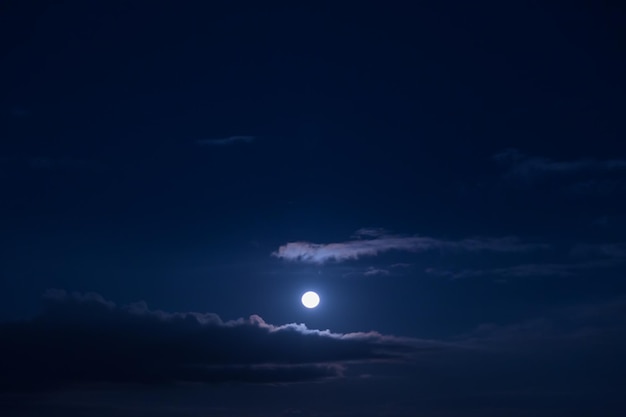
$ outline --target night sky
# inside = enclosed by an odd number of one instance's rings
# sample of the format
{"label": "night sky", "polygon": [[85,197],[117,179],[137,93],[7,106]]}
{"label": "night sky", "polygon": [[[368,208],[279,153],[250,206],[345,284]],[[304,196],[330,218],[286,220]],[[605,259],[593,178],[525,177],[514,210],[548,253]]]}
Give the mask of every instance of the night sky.
{"label": "night sky", "polygon": [[[624,417],[626,409],[626,8],[617,1],[86,1],[13,1],[0,1],[0,415],[10,417],[381,417]],[[318,308],[304,308],[299,297],[311,289],[322,298]]]}

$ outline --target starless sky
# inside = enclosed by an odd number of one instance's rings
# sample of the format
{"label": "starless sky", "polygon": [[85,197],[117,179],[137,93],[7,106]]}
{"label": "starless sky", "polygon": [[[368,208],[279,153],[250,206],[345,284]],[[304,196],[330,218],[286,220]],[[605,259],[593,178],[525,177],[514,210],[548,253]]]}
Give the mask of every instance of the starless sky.
{"label": "starless sky", "polygon": [[[534,2],[521,1],[248,1],[4,1],[0,7],[0,408],[2,416],[360,417],[623,416],[626,409],[626,279],[626,107],[625,10],[617,1]],[[299,298],[310,289],[321,295],[319,307],[308,310]]]}

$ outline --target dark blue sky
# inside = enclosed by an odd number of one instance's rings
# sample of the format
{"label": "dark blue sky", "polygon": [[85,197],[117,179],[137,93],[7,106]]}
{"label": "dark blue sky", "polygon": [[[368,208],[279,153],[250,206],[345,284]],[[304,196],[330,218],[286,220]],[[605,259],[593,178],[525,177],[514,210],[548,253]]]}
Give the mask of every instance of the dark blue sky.
{"label": "dark blue sky", "polygon": [[[0,409],[3,415],[30,416],[426,416],[622,416],[625,410],[626,286],[626,124],[625,8],[616,2],[447,1],[443,2],[227,2],[7,1],[0,6],[0,367]],[[323,300],[316,310],[303,309],[299,297],[305,290],[316,290]]]}

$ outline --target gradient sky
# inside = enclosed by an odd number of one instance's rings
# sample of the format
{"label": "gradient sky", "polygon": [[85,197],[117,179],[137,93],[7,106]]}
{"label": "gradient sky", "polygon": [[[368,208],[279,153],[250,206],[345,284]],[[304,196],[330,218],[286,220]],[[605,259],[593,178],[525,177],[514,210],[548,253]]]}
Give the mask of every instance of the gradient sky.
{"label": "gradient sky", "polygon": [[[6,1],[0,7],[0,412],[3,416],[222,417],[359,417],[623,416],[626,411],[626,151],[625,9],[616,2],[537,2],[523,1],[328,2]],[[309,289],[321,294],[318,309],[303,308],[299,296]]]}

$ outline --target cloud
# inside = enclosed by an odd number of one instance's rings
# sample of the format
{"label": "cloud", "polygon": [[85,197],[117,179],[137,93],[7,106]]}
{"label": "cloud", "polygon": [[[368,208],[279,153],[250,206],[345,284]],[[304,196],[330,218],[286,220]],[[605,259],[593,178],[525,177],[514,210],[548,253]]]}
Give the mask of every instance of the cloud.
{"label": "cloud", "polygon": [[257,138],[254,136],[230,136],[230,137],[211,139],[205,139],[197,140],[196,143],[201,146],[224,146],[231,145],[239,143],[250,143]]}
{"label": "cloud", "polygon": [[592,244],[581,244],[577,245],[572,249],[571,254],[575,256],[587,257],[596,256],[611,258],[617,260],[626,260],[626,243],[618,242],[620,243]]}
{"label": "cloud", "polygon": [[387,230],[382,228],[363,228],[359,229],[354,233],[352,237],[356,239],[365,238],[369,237],[372,238],[380,237],[389,234]]}
{"label": "cloud", "polygon": [[424,271],[429,274],[454,279],[460,279],[487,276],[496,276],[504,278],[544,277],[552,276],[557,277],[572,276],[577,271],[584,268],[596,267],[598,265],[568,264],[525,264],[508,267],[488,269],[464,269],[458,270],[450,269],[428,268]]}
{"label": "cloud", "polygon": [[364,273],[365,276],[372,276],[381,275],[386,276],[390,274],[391,273],[387,270],[381,268],[369,267]]}
{"label": "cloud", "polygon": [[490,277],[511,278],[540,277],[563,277],[574,276],[584,272],[597,269],[610,268],[621,265],[626,259],[626,242],[604,244],[600,243],[575,245],[568,251],[573,261],[558,263],[530,263],[497,268],[473,269],[426,268],[425,272],[432,275],[455,279],[460,279],[486,276]]}
{"label": "cloud", "polygon": [[595,179],[578,182],[566,187],[565,190],[568,194],[575,196],[587,196],[591,195],[598,196],[606,196],[619,193],[620,194],[626,192],[626,179]]}
{"label": "cloud", "polygon": [[409,237],[394,235],[382,235],[372,239],[360,239],[337,243],[320,244],[303,241],[288,243],[279,247],[272,255],[281,259],[321,264],[328,261],[340,262],[359,259],[364,256],[375,256],[381,253],[392,251],[422,252],[433,250],[450,250],[475,252],[480,251],[503,252],[523,252],[543,248],[547,245],[522,243],[516,237],[494,238],[474,238],[459,240],[445,240],[428,237],[413,236]]}
{"label": "cloud", "polygon": [[348,363],[403,362],[419,352],[442,348],[437,343],[385,335],[375,332],[341,333],[310,329],[303,324],[272,325],[255,315],[245,319],[225,321],[215,314],[195,313],[169,313],[150,309],[143,303],[120,307],[96,294],[71,294],[55,289],[46,293],[44,313],[30,320],[0,324],[0,370],[0,391],[14,389],[35,390],[93,383],[142,383],[149,384],[183,382],[208,383],[223,382],[278,383],[320,380],[339,377]]}
{"label": "cloud", "polygon": [[74,172],[78,171],[82,172],[89,171],[95,172],[107,169],[106,165],[96,161],[66,157],[32,156],[27,157],[0,157],[0,167],[16,170],[26,169],[43,172],[56,171]]}
{"label": "cloud", "polygon": [[17,105],[10,108],[10,115],[16,118],[24,118],[30,115],[30,111],[26,107]]}
{"label": "cloud", "polygon": [[94,161],[69,158],[31,157],[27,162],[30,168],[38,170],[58,170],[63,169],[68,170],[92,170],[102,168],[103,165]]}
{"label": "cloud", "polygon": [[565,161],[556,161],[544,157],[530,156],[523,153],[516,149],[507,149],[493,156],[496,161],[505,166],[508,167],[507,176],[517,178],[528,180],[541,176],[550,175],[561,175],[572,174],[585,171],[600,172],[606,172],[626,170],[626,159],[603,160],[591,159],[584,159]]}
{"label": "cloud", "polygon": [[601,268],[610,268],[616,266],[621,262],[617,259],[599,259],[586,262],[564,263],[526,264],[512,266],[508,267],[487,269],[462,269],[458,270],[450,269],[426,268],[425,272],[429,274],[454,279],[459,279],[490,276],[505,278],[557,277],[564,277],[573,276],[585,271]]}
{"label": "cloud", "polygon": [[516,323],[505,324],[483,323],[466,335],[459,336],[468,346],[475,343],[495,349],[507,343],[511,349],[524,350],[539,344],[546,344],[554,352],[554,342],[564,342],[572,347],[581,348],[584,343],[589,347],[599,347],[604,344],[598,340],[604,340],[606,346],[610,346],[614,352],[618,352],[617,345],[626,345],[626,297],[622,296],[593,304],[580,304],[557,308],[545,317],[537,317]]}
{"label": "cloud", "polygon": [[[543,401],[548,397],[551,411],[556,406],[575,404],[580,395],[591,395],[590,405],[620,400],[623,389],[626,304],[624,298],[593,304],[533,310],[533,316],[509,322],[500,317],[497,323],[474,323],[469,330],[450,338],[456,342],[445,345],[370,333],[340,334],[308,329],[301,325],[276,326],[252,319],[225,321],[212,314],[186,313],[167,313],[148,309],[142,304],[119,307],[95,294],[72,294],[59,291],[48,294],[45,313],[32,320],[0,324],[0,388],[20,388],[24,390],[60,388],[54,391],[0,392],[0,415],[117,416],[197,416],[264,415],[299,414],[287,407],[302,407],[306,416],[309,410],[301,398],[318,397],[334,390],[352,390],[358,383],[367,392],[408,387],[410,411],[395,413],[386,405],[378,407],[371,401],[372,410],[357,410],[359,415],[457,415],[471,405],[502,400],[503,392],[517,403],[525,404],[533,397],[516,396],[520,390],[531,392]],[[209,383],[228,381],[246,383],[317,381],[340,377],[344,372],[349,385],[320,385],[266,390],[243,389],[232,382],[216,390],[190,389],[153,389],[154,384],[182,381]],[[338,346],[348,346],[347,351],[363,349],[364,355],[341,355],[346,358],[379,356],[372,351],[380,348],[401,362],[393,372],[393,378],[378,379],[378,367],[351,364],[379,359],[349,359],[307,362],[296,358],[311,355],[337,357]],[[285,360],[280,363],[245,359],[274,348]],[[332,404],[329,409],[313,410],[320,415],[348,415],[353,409],[339,409]],[[233,412],[234,404],[245,404],[250,395],[257,399],[252,407]],[[527,409],[514,415],[536,415],[532,403]],[[148,397],[138,383],[151,384]],[[470,415],[501,415],[490,411],[474,414],[470,408]],[[287,394],[291,404],[283,404]],[[447,409],[450,403],[461,405]]]}

